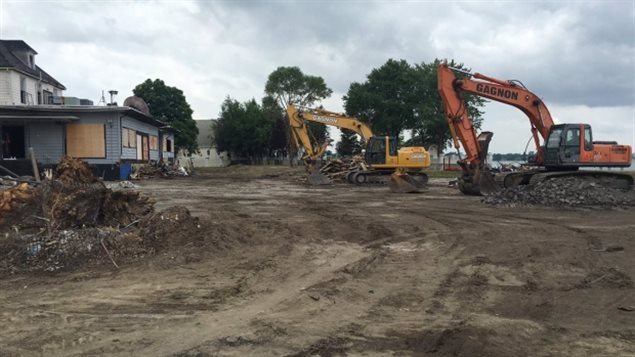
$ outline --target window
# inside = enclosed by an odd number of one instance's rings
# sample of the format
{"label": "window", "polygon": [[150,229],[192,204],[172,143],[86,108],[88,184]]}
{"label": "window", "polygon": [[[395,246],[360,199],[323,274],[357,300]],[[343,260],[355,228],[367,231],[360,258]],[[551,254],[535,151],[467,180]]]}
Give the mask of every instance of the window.
{"label": "window", "polygon": [[129,140],[128,129],[126,128],[122,128],[122,147],[129,147]]}
{"label": "window", "polygon": [[34,57],[33,54],[30,54],[29,57],[29,63],[30,67],[35,69]]}
{"label": "window", "polygon": [[138,147],[137,146],[136,130],[128,129],[129,143],[129,147],[134,148]]}
{"label": "window", "polygon": [[21,76],[20,79],[20,102],[23,104],[27,104],[27,99],[26,82],[26,78],[23,76]]}
{"label": "window", "polygon": [[66,151],[67,155],[78,158],[106,158],[105,131],[105,124],[87,124],[79,123],[77,124],[66,124]]}
{"label": "window", "polygon": [[569,146],[579,146],[580,144],[580,129],[578,128],[571,128],[567,130],[566,137],[566,145]]}
{"label": "window", "polygon": [[584,133],[584,138],[585,150],[588,151],[593,150],[593,142],[591,128],[587,126],[585,126]]}
{"label": "window", "polygon": [[170,139],[166,139],[166,150],[164,151],[168,152],[172,152],[173,151],[172,148],[172,140]]}
{"label": "window", "polygon": [[156,136],[151,135],[150,138],[150,150],[159,150],[158,137]]}
{"label": "window", "polygon": [[397,139],[395,138],[390,138],[389,145],[389,155],[392,156],[397,156],[398,154],[397,143]]}
{"label": "window", "polygon": [[560,136],[562,132],[562,128],[557,128],[552,130],[548,138],[547,144],[547,148],[558,148],[560,144]]}
{"label": "window", "polygon": [[123,147],[136,148],[136,131],[131,129],[126,128],[122,128],[122,145]]}
{"label": "window", "polygon": [[53,104],[52,98],[53,94],[52,92],[45,90],[42,91],[43,97],[43,103],[46,104]]}

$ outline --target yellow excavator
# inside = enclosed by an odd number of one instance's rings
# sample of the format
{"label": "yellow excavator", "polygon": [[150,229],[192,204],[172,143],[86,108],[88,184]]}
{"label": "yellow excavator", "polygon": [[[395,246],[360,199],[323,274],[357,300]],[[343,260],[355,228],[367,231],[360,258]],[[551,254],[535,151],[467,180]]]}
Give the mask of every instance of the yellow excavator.
{"label": "yellow excavator", "polygon": [[392,192],[420,192],[429,179],[422,170],[430,166],[430,155],[424,147],[410,147],[398,148],[397,138],[388,136],[375,136],[369,126],[358,119],[344,114],[329,111],[319,108],[301,108],[291,104],[287,108],[288,118],[293,138],[297,146],[305,148],[306,154],[302,157],[309,173],[309,183],[314,185],[327,184],[332,181],[320,172],[318,165],[318,161],[324,153],[329,143],[314,144],[311,138],[306,125],[309,121],[351,130],[360,136],[365,145],[364,162],[366,169],[348,173],[347,182],[358,184],[381,181],[381,178],[390,174],[389,187]]}

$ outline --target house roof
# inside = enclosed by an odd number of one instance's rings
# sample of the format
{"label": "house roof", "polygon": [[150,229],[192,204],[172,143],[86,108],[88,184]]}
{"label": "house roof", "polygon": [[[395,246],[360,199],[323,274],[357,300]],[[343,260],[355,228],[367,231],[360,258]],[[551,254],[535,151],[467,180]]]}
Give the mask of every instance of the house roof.
{"label": "house roof", "polygon": [[209,147],[213,146],[212,143],[212,125],[218,121],[215,119],[205,119],[203,120],[195,120],[198,130],[197,143],[199,147]]}
{"label": "house roof", "polygon": [[6,106],[0,106],[0,116],[6,116],[23,117],[25,118],[47,116],[49,117],[75,115],[76,116],[82,113],[109,112],[117,112],[131,117],[141,121],[155,126],[160,128],[165,126],[166,124],[133,108],[124,106],[72,106],[50,105],[8,105]]}
{"label": "house roof", "polygon": [[37,54],[38,53],[22,40],[0,40],[0,67],[5,68],[12,68],[37,79],[41,79],[42,81],[53,85],[64,90],[67,88],[59,82],[38,66],[36,64],[35,69],[30,67],[16,56],[14,52],[29,51]]}

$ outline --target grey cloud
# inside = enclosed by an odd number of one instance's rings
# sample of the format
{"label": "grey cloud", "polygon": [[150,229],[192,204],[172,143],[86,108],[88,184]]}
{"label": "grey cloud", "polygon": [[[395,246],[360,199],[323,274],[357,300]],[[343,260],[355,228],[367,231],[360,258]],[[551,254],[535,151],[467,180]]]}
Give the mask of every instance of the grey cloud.
{"label": "grey cloud", "polygon": [[[390,58],[405,59],[412,63],[429,62],[436,58],[453,58],[483,73],[497,77],[519,79],[549,103],[601,106],[633,105],[634,25],[632,2],[459,2],[275,1],[202,1],[190,4],[192,9],[179,7],[179,2],[46,2],[34,7],[28,3],[4,2],[5,15],[21,21],[9,21],[5,32],[24,39],[38,49],[49,49],[61,44],[99,47],[124,59],[118,66],[137,68],[139,72],[152,77],[164,77],[155,61],[181,63],[202,79],[209,78],[208,95],[220,98],[198,103],[195,110],[213,117],[218,111],[218,105],[226,94],[242,99],[261,96],[267,75],[278,66],[297,65],[307,73],[323,76],[334,92],[345,93],[351,82],[364,80],[366,74]],[[139,63],[132,55],[154,63]],[[64,82],[71,88],[80,86]],[[148,73],[149,66],[157,73]],[[40,51],[43,58],[50,54]]]}

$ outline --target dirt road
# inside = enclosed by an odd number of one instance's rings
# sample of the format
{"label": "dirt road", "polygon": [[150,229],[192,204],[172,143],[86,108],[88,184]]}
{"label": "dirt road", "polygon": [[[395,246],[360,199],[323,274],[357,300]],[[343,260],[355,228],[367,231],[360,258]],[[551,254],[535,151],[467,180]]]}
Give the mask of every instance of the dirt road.
{"label": "dirt road", "polygon": [[635,210],[576,210],[497,208],[481,205],[479,198],[463,196],[436,179],[425,194],[392,194],[384,187],[358,187],[343,185],[315,188],[306,187],[282,169],[212,171],[195,178],[142,181],[142,190],[158,200],[157,209],[183,204],[201,219],[201,233],[206,243],[186,245],[182,251],[170,252],[116,269],[106,265],[52,275],[23,275],[0,280],[0,355],[69,356],[81,355],[162,356],[387,356],[616,356],[635,355],[635,263]]}

